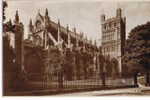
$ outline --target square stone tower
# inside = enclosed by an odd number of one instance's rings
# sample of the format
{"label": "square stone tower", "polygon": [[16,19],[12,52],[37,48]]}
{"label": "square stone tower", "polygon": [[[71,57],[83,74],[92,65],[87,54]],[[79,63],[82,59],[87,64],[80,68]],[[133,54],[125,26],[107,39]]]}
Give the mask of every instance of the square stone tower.
{"label": "square stone tower", "polygon": [[126,35],[126,18],[124,17],[122,17],[122,12],[121,8],[118,8],[116,11],[116,16],[108,19],[106,19],[104,13],[102,16],[101,14],[101,19],[102,35],[102,54],[105,56],[109,56],[111,58],[116,58],[118,61],[119,65],[117,69],[118,71],[115,73],[120,72],[122,72],[122,63],[121,58],[124,54],[125,39]]}

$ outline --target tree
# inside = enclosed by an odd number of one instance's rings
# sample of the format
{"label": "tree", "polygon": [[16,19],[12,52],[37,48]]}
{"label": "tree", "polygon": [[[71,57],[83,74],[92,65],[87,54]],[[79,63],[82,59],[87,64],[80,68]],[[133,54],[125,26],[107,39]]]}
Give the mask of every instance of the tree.
{"label": "tree", "polygon": [[5,13],[5,8],[8,6],[6,1],[3,1],[3,22],[6,18]]}
{"label": "tree", "polygon": [[[146,71],[147,72],[147,76],[149,76],[150,64],[150,22],[147,23],[142,25],[140,25],[131,30],[130,34],[129,32],[129,37],[127,41],[126,40],[125,52],[126,50],[124,57],[123,56],[124,65],[126,65],[128,69],[128,72],[133,72],[138,73],[136,72],[141,72],[141,73]],[[150,83],[148,78],[147,82]]]}

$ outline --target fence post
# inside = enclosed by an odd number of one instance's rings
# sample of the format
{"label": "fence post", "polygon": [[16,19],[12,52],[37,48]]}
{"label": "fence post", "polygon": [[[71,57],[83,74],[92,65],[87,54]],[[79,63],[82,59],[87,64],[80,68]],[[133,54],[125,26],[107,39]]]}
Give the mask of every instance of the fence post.
{"label": "fence post", "polygon": [[138,87],[137,80],[137,75],[139,74],[135,73],[134,74],[134,86],[137,87]]}
{"label": "fence post", "polygon": [[58,76],[59,88],[62,89],[63,87],[63,74],[61,70],[58,74]]}
{"label": "fence post", "polygon": [[102,82],[102,86],[104,86],[105,88],[106,84],[106,77],[104,72],[102,72],[101,76]]}

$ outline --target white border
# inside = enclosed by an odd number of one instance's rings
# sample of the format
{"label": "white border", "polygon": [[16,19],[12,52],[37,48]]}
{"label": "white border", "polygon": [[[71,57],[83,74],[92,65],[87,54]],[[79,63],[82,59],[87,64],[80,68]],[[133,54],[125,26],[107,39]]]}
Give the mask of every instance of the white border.
{"label": "white border", "polygon": [[[45,97],[41,96],[34,97],[32,96],[28,96],[22,97],[24,96],[20,97],[19,96],[17,97],[3,97],[2,94],[2,48],[0,50],[0,67],[1,65],[0,72],[1,72],[0,77],[0,86],[1,84],[0,89],[1,89],[0,93],[1,95],[0,100],[2,99],[7,100],[18,100],[16,99],[28,100],[26,99],[31,100],[35,99],[42,100],[48,99],[51,100],[61,100],[59,99],[63,100],[61,99],[66,100],[84,100],[82,99],[89,100],[113,100],[111,99],[115,100],[117,99],[120,100],[134,100],[132,99],[139,100],[150,100],[150,98],[147,96],[128,96],[130,97],[126,96],[111,96],[107,97],[109,96],[91,97],[82,97],[84,96],[80,97],[61,97],[47,96],[43,96]],[[93,2],[94,1],[104,1],[104,0],[53,0],[51,1],[64,2],[72,2],[79,1],[84,2],[89,1]],[[106,1],[104,2],[108,2],[112,1],[110,2],[114,1],[112,2],[121,1],[150,1],[150,0],[105,0]],[[0,45],[1,43],[0,47],[2,47],[2,29],[2,25],[0,25],[0,34],[1,32],[0,41]],[[2,0],[0,2],[0,12],[2,12]],[[2,23],[2,13],[0,13],[0,23]],[[39,0],[34,0],[37,1]]]}

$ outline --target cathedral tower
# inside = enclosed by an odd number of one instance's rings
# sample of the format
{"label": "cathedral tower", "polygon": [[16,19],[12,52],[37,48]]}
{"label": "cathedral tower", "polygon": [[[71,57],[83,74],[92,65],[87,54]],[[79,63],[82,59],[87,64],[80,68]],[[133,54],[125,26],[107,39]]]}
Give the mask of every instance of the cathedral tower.
{"label": "cathedral tower", "polygon": [[109,56],[111,58],[115,58],[117,59],[119,64],[119,69],[118,67],[116,72],[115,70],[116,74],[118,72],[122,72],[122,64],[121,57],[122,57],[124,53],[125,39],[126,33],[125,35],[126,31],[125,33],[126,26],[125,28],[126,24],[126,20],[125,17],[122,17],[122,12],[121,8],[118,8],[116,11],[116,17],[111,18],[107,19],[106,20],[105,15],[101,15],[101,19],[102,33],[102,52],[104,56]]}
{"label": "cathedral tower", "polygon": [[16,13],[14,23],[14,27],[15,41],[15,48],[16,60],[16,64],[20,71],[24,70],[24,66],[23,65],[24,61],[23,52],[23,43],[24,31],[23,24],[20,22],[18,12],[17,10]]}

